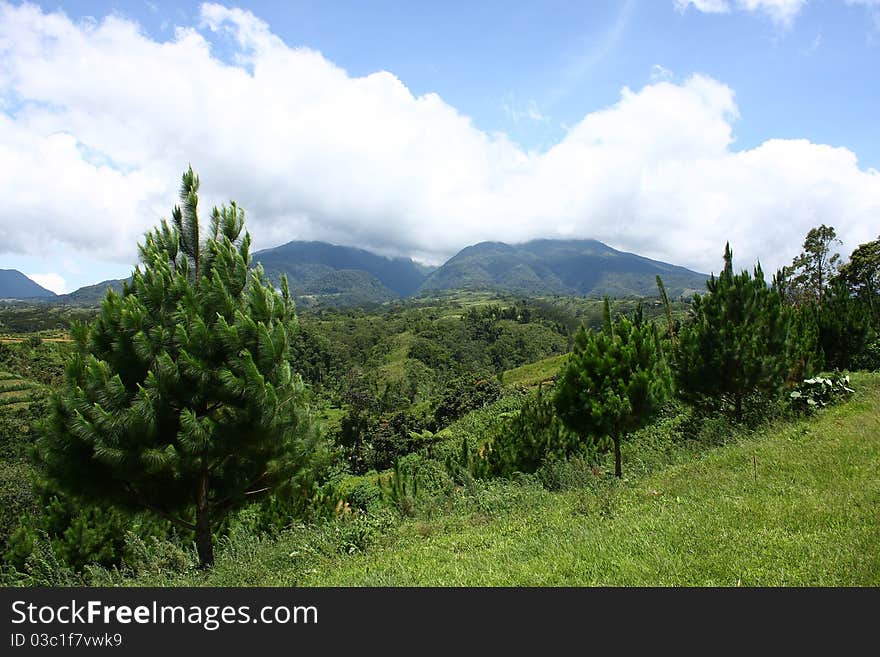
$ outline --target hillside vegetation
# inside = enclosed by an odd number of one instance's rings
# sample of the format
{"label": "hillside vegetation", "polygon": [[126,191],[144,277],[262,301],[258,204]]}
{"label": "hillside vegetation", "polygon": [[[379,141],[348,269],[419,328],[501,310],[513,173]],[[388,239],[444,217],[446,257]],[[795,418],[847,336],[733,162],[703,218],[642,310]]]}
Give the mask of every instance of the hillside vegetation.
{"label": "hillside vegetation", "polygon": [[[287,277],[271,280],[252,261],[243,208],[230,201],[199,226],[198,177],[190,167],[181,177],[180,204],[139,245],[142,262],[121,295],[111,289],[98,309],[10,304],[0,307],[0,451],[0,583],[35,586],[114,584],[871,584],[877,582],[878,420],[880,363],[879,240],[856,248],[848,262],[832,256],[834,229],[823,225],[809,231],[801,254],[768,281],[760,267],[736,271],[731,246],[725,245],[722,268],[690,302],[675,301],[675,269],[594,243],[543,241],[512,247],[497,242],[475,246],[472,252],[500,259],[482,269],[487,276],[554,277],[565,285],[598,283],[588,258],[599,258],[619,274],[639,263],[639,275],[653,280],[658,296],[649,300],[439,289],[423,297],[355,308],[314,307],[297,312]],[[337,282],[354,279],[336,268],[321,294],[349,294]]]}
{"label": "hillside vegetation", "polygon": [[588,477],[568,490],[552,493],[528,478],[459,491],[446,508],[424,509],[420,517],[403,522],[365,546],[350,542],[351,552],[326,549],[328,538],[301,528],[273,540],[229,539],[210,575],[193,573],[169,579],[154,576],[109,581],[128,584],[306,586],[576,586],[585,585],[684,586],[880,586],[880,395],[880,374],[855,376],[855,398],[809,419],[777,422],[754,433],[740,432],[723,437],[727,444],[708,448],[704,442],[674,443],[662,424],[627,445],[627,461],[641,461],[644,472],[617,484],[604,477]]}

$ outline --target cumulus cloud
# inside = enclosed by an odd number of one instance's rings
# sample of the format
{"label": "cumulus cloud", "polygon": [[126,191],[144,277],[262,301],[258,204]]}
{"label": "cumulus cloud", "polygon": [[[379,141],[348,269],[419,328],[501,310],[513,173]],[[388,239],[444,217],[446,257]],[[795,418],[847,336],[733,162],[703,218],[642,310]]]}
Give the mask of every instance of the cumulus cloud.
{"label": "cumulus cloud", "polygon": [[853,152],[800,140],[770,140],[751,150],[734,150],[733,127],[739,115],[733,90],[708,76],[694,75],[678,84],[662,79],[637,90],[624,88],[616,104],[587,114],[546,152],[525,151],[503,134],[486,133],[434,93],[416,96],[390,71],[355,78],[313,50],[288,46],[251,12],[203,4],[199,26],[178,28],[172,41],[156,41],[131,22],[115,16],[79,25],[60,13],[45,13],[33,6],[0,4],[0,227],[0,249],[38,255],[51,241],[92,256],[132,262],[137,241],[175,202],[180,173],[190,161],[203,179],[202,206],[234,198],[248,210],[248,225],[259,248],[297,239],[319,239],[437,262],[480,240],[522,241],[540,237],[592,237],[622,248],[707,271],[718,270],[724,242],[730,240],[742,267],[759,258],[770,269],[790,261],[808,229],[823,222],[835,226],[849,248],[876,236],[876,217],[880,215],[880,173],[860,168]]}
{"label": "cumulus cloud", "polygon": [[42,287],[58,294],[63,294],[67,292],[65,279],[60,275],[56,273],[33,273],[26,276]]}

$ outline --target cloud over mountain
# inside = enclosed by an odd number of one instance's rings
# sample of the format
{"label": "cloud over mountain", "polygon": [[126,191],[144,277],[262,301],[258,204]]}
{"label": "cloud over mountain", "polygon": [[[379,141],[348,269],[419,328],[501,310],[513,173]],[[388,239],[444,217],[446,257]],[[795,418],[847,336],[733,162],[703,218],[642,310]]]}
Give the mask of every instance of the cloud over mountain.
{"label": "cloud over mountain", "polygon": [[202,202],[206,208],[233,197],[247,209],[249,227],[260,249],[295,239],[318,239],[438,262],[468,244],[486,240],[521,241],[544,237],[584,237],[703,271],[718,270],[724,243],[731,240],[739,265],[748,266],[759,256],[768,269],[789,262],[810,226],[833,223],[849,249],[876,236],[880,204],[880,173],[861,168],[853,151],[801,140],[770,140],[750,150],[735,150],[734,126],[740,115],[732,88],[700,73],[678,83],[659,81],[638,90],[623,89],[615,105],[589,112],[546,152],[528,152],[502,134],[482,132],[464,114],[433,93],[416,96],[390,71],[355,78],[313,50],[286,45],[263,21],[247,11],[205,3],[198,25],[178,27],[172,40],[159,42],[120,15],[83,23],[28,5],[0,5],[0,246],[36,254],[50,241],[93,255],[132,262],[135,242],[174,204],[180,173],[190,161],[203,179]]}

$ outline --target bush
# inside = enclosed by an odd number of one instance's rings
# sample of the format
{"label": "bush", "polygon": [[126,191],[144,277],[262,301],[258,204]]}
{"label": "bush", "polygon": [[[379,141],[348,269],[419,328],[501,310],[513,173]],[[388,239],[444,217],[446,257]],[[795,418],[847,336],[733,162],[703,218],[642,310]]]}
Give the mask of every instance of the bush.
{"label": "bush", "polygon": [[382,500],[382,488],[374,481],[358,481],[350,490],[344,498],[351,508],[362,511],[367,511],[378,502]]}
{"label": "bush", "polygon": [[875,371],[880,370],[880,336],[875,336],[865,347],[861,353],[853,357],[852,364],[854,369],[860,370]]}
{"label": "bush", "polygon": [[590,485],[602,474],[593,459],[576,456],[569,459],[553,458],[546,460],[538,470],[536,475],[546,489],[552,491],[560,491],[585,488]]}
{"label": "bush", "polygon": [[836,402],[854,392],[849,386],[850,382],[849,376],[834,375],[833,378],[823,377],[816,377],[804,380],[789,396],[793,408],[800,411],[809,413]]}
{"label": "bush", "polygon": [[585,443],[574,433],[566,428],[555,412],[552,396],[547,394],[539,387],[537,393],[526,401],[518,412],[502,419],[491,442],[487,446],[485,454],[490,474],[498,476],[508,476],[515,472],[534,473],[548,459],[563,460],[574,454],[587,458],[595,458],[597,448],[595,443]]}
{"label": "bush", "polygon": [[487,406],[497,401],[502,395],[502,388],[500,383],[492,378],[475,378],[471,376],[457,378],[450,382],[443,396],[434,409],[434,424],[435,430],[442,428],[461,418],[471,411]]}

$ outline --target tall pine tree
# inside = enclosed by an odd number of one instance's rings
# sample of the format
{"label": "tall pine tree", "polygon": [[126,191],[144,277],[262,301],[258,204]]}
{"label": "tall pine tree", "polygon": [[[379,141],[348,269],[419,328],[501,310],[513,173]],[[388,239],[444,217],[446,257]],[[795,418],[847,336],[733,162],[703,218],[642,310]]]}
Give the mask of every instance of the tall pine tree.
{"label": "tall pine tree", "polygon": [[567,428],[580,436],[583,441],[610,438],[614,447],[616,477],[622,476],[620,442],[627,434],[639,428],[653,416],[671,392],[671,373],[661,352],[655,326],[643,321],[640,306],[633,321],[623,317],[612,323],[609,300],[605,297],[603,331],[584,330],[582,325],[576,333],[573,351],[561,373],[555,400],[557,413]]}
{"label": "tall pine tree", "polygon": [[267,283],[260,268],[250,269],[250,236],[244,229],[244,211],[234,203],[214,210],[206,232],[197,217],[199,180],[190,167],[181,180],[181,205],[174,208],[170,225],[165,219],[139,246],[141,263],[120,295],[109,291],[94,322],[76,326],[73,332],[78,350],[67,366],[65,386],[56,394],[38,448],[48,479],[62,490],[91,501],[137,509],[149,509],[194,533],[201,565],[213,564],[213,531],[229,512],[262,494],[300,491],[309,484],[313,466],[321,451],[318,436],[304,403],[302,382],[289,363],[289,338],[297,323],[286,279],[279,293]]}
{"label": "tall pine tree", "polygon": [[694,296],[690,318],[680,332],[676,359],[680,391],[684,396],[707,404],[719,402],[731,408],[737,421],[743,420],[743,402],[750,393],[772,394],[784,385],[790,368],[788,361],[790,350],[787,344],[790,315],[784,312],[781,295],[776,286],[767,286],[759,264],[751,275],[747,270],[734,275],[730,245],[725,246],[724,268],[717,279],[713,275],[707,283],[707,294]]}

